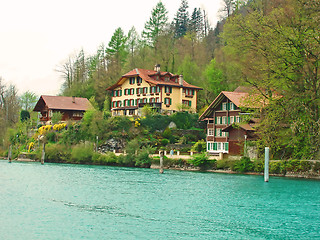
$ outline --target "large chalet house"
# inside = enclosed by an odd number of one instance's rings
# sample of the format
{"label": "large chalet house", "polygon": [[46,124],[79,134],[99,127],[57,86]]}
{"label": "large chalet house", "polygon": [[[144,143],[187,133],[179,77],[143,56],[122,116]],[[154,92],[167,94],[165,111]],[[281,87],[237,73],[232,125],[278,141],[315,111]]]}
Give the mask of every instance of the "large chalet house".
{"label": "large chalet house", "polygon": [[107,90],[111,91],[112,96],[111,103],[111,111],[113,116],[122,115],[140,115],[140,109],[147,105],[159,112],[173,113],[182,109],[186,109],[191,112],[196,112],[197,102],[197,93],[202,88],[189,84],[184,80],[182,75],[175,75],[169,72],[160,72],[160,65],[156,65],[154,70],[140,69],[136,68],[122,76],[115,84],[107,88]]}
{"label": "large chalet house", "polygon": [[53,115],[53,113],[58,112],[62,113],[62,121],[75,120],[81,120],[85,111],[92,107],[88,99],[84,98],[76,97],[54,96],[49,96],[41,95],[33,111],[40,113],[40,119],[39,119],[42,124],[47,124],[51,123],[51,119]]}
{"label": "large chalet house", "polygon": [[222,91],[216,98],[199,118],[201,120],[207,122],[207,136],[206,140],[207,144],[207,153],[215,155],[221,154],[238,155],[244,153],[245,144],[249,141],[256,139],[255,128],[257,125],[259,120],[252,117],[247,110],[257,108],[259,104],[255,104],[255,101],[251,101],[253,95],[249,93],[248,88],[239,87],[234,92]]}

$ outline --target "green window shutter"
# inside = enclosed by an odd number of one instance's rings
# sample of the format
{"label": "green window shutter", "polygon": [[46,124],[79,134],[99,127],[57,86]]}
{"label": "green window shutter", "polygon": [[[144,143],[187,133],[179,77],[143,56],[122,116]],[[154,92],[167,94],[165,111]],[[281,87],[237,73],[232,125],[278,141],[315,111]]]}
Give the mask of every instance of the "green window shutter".
{"label": "green window shutter", "polygon": [[122,90],[119,90],[119,96],[122,96]]}
{"label": "green window shutter", "polygon": [[132,89],[132,94],[134,94],[135,90],[136,89]]}
{"label": "green window shutter", "polygon": [[217,117],[215,117],[215,124],[217,124]]}
{"label": "green window shutter", "polygon": [[210,149],[210,143],[207,143],[207,151],[211,150]]}
{"label": "green window shutter", "polygon": [[227,110],[230,110],[230,103],[227,103],[227,107],[226,105]]}
{"label": "green window shutter", "polygon": [[135,99],[135,107],[137,104],[137,99]]}
{"label": "green window shutter", "polygon": [[189,101],[189,105],[191,108],[192,103],[193,102]]}
{"label": "green window shutter", "polygon": [[230,116],[228,116],[228,120],[227,124],[230,124]]}
{"label": "green window shutter", "polygon": [[217,143],[213,143],[213,150],[217,150]]}
{"label": "green window shutter", "polygon": [[229,143],[227,141],[225,144],[225,150],[228,151],[228,149],[229,145],[228,147]]}
{"label": "green window shutter", "polygon": [[172,99],[170,97],[170,105],[172,105]]}
{"label": "green window shutter", "polygon": [[170,87],[170,93],[172,93],[172,87]]}

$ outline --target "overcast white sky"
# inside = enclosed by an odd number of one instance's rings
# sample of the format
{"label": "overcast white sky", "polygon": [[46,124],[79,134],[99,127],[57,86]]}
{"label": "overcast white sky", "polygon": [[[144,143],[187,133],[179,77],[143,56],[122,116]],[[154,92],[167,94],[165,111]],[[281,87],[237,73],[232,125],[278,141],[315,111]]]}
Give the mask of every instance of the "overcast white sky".
{"label": "overcast white sky", "polygon": [[[55,95],[59,93],[63,80],[55,70],[59,66],[72,54],[83,48],[86,53],[93,54],[101,43],[107,45],[116,28],[120,27],[126,32],[134,25],[139,33],[143,30],[145,22],[149,19],[152,9],[157,4],[158,0],[52,0],[0,0],[0,75],[7,84],[13,83],[18,89],[20,94],[28,90],[40,95]],[[218,11],[221,7],[221,0],[188,0],[190,15],[195,7],[205,9],[208,14],[210,24],[214,27],[218,19]],[[180,6],[181,0],[162,0],[169,13],[169,22],[173,19],[174,15]]]}

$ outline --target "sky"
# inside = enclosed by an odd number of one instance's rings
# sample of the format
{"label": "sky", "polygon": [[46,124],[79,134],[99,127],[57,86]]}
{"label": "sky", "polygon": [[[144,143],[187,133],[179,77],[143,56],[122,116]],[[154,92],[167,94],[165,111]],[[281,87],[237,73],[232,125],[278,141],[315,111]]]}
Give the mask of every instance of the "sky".
{"label": "sky", "polygon": [[[14,84],[17,88],[20,95],[27,91],[34,92],[37,96],[44,95],[59,95],[63,80],[60,73],[56,71],[68,58],[82,49],[89,55],[95,53],[101,43],[108,44],[116,28],[120,27],[127,33],[133,25],[140,34],[143,30],[145,22],[150,18],[152,10],[160,0],[50,0],[0,0],[0,76],[7,85]],[[214,27],[219,19],[219,9],[221,9],[221,0],[188,0],[190,15],[194,8],[201,8],[206,10],[210,24]],[[168,11],[169,21],[171,22],[180,5],[181,0],[161,0]]]}

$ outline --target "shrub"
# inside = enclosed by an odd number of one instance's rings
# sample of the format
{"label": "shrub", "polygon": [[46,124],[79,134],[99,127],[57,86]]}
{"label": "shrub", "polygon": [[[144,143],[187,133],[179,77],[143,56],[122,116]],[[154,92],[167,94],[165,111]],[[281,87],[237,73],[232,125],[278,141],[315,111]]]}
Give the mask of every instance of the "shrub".
{"label": "shrub", "polygon": [[110,152],[106,153],[107,154],[102,154],[98,153],[94,152],[96,153],[93,153],[92,160],[94,164],[99,165],[116,165],[117,161],[117,157],[114,153]]}
{"label": "shrub", "polygon": [[206,143],[203,139],[201,140],[200,140],[197,142],[192,146],[191,150],[197,152],[202,152],[206,151]]}
{"label": "shrub", "polygon": [[253,164],[250,159],[249,157],[242,157],[240,160],[236,161],[234,166],[234,170],[242,173],[244,172],[248,172],[253,170]]}
{"label": "shrub", "polygon": [[46,134],[46,138],[49,143],[53,143],[56,142],[56,133],[54,132],[49,132]]}
{"label": "shrub", "polygon": [[254,172],[256,172],[260,173],[264,172],[264,162],[261,160],[255,160],[253,164],[254,165],[253,168]]}
{"label": "shrub", "polygon": [[91,144],[78,144],[72,148],[71,155],[71,160],[76,163],[85,164],[92,162],[93,152],[93,145]]}
{"label": "shrub", "polygon": [[169,140],[167,139],[162,139],[161,141],[161,145],[164,146],[166,146],[169,142]]}
{"label": "shrub", "polygon": [[234,170],[234,166],[236,161],[234,160],[230,160],[227,159],[223,160],[218,160],[216,166],[217,169],[228,170]]}
{"label": "shrub", "polygon": [[172,136],[172,132],[170,128],[167,127],[164,131],[162,135],[163,137],[168,139]]}
{"label": "shrub", "polygon": [[[64,145],[58,144],[47,144],[45,148],[45,159],[49,162],[66,162],[70,160],[71,152],[71,150]],[[40,152],[36,152],[36,155],[38,159],[41,159],[41,156],[42,150],[38,151]],[[40,158],[39,156],[40,153]]]}
{"label": "shrub", "polygon": [[188,164],[189,163],[197,167],[199,166],[200,167],[204,166],[207,161],[208,161],[208,157],[207,153],[202,153],[200,154],[196,154],[192,156],[192,158],[188,160]]}

